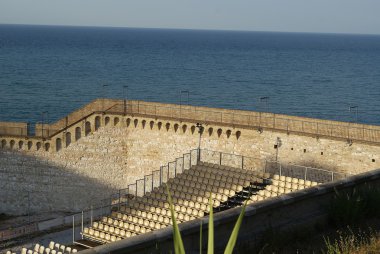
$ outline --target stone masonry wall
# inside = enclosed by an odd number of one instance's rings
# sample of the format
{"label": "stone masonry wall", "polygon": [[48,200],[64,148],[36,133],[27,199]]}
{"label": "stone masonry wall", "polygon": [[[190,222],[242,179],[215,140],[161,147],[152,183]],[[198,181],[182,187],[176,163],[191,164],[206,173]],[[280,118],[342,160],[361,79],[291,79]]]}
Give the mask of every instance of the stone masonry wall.
{"label": "stone masonry wall", "polygon": [[[26,213],[28,209],[34,212],[55,211],[75,211],[85,208],[99,200],[105,198],[139,179],[187,152],[199,146],[199,134],[194,122],[166,120],[144,117],[103,114],[95,114],[46,141],[27,139],[16,143],[11,137],[1,138],[6,143],[0,154],[1,185],[0,194],[0,212],[19,214]],[[200,148],[258,158],[252,160],[252,170],[263,166],[257,161],[278,159],[282,162],[321,168],[338,172],[357,174],[380,167],[380,146],[298,135],[265,130],[261,132],[255,129],[235,128],[222,125],[203,124],[204,129],[200,141]]]}

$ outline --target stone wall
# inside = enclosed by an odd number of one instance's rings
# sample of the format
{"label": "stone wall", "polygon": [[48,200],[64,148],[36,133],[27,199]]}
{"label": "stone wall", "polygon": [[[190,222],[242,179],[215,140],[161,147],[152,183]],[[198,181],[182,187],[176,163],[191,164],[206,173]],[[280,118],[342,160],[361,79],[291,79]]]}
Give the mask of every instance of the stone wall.
{"label": "stone wall", "polygon": [[[29,205],[31,211],[40,212],[57,210],[62,211],[74,211],[87,207],[95,201],[105,198],[155,170],[199,146],[203,149],[246,156],[251,158],[244,161],[245,167],[255,170],[263,169],[265,160],[278,160],[282,162],[320,168],[337,172],[355,174],[368,171],[380,167],[380,146],[365,142],[349,142],[345,139],[336,139],[315,135],[306,135],[269,128],[258,129],[239,125],[198,121],[203,124],[204,130],[201,137],[196,126],[197,120],[188,120],[176,117],[171,109],[158,111],[164,117],[153,116],[151,110],[158,110],[154,107],[148,108],[130,101],[127,115],[122,115],[119,106],[113,107],[106,113],[94,112],[81,119],[83,112],[75,114],[71,117],[72,121],[64,130],[49,138],[0,136],[2,150],[0,149],[2,187],[0,191],[0,212],[26,213]],[[239,159],[225,155],[222,160],[229,160],[231,165],[240,164]],[[121,105],[114,101],[109,101],[108,105]],[[97,100],[94,105],[102,105],[102,100]],[[138,114],[133,113],[133,107],[137,108]],[[53,126],[63,127],[58,122]],[[27,203],[25,193],[29,193]],[[227,113],[232,111],[220,110]]]}

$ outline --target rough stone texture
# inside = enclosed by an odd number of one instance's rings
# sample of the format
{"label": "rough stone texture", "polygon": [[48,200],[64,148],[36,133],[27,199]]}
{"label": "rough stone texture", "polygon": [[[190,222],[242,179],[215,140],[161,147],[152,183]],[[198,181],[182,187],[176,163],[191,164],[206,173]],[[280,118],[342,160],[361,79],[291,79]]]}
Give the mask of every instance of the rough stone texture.
{"label": "rough stone texture", "polygon": [[[93,114],[81,120],[82,111],[73,117],[73,121],[67,129],[48,139],[5,137],[0,138],[5,145],[0,154],[1,185],[0,196],[0,212],[15,213],[26,213],[29,209],[34,212],[53,211],[75,211],[87,207],[127,186],[147,174],[172,161],[193,149],[199,148],[199,134],[194,122],[160,118],[113,114]],[[201,148],[226,153],[222,156],[223,164],[239,167],[242,163],[241,157],[227,155],[229,153],[251,157],[244,160],[244,167],[259,170],[265,167],[265,160],[273,161],[277,158],[282,162],[321,168],[338,172],[356,174],[380,167],[380,146],[357,142],[348,143],[344,140],[337,140],[264,129],[262,133],[252,128],[238,128],[233,126],[203,123],[204,131],[200,139]],[[219,154],[202,152],[202,156],[210,162],[218,163]],[[78,133],[81,137],[76,141]],[[151,113],[145,108],[146,114]],[[97,105],[102,105],[101,100]]]}

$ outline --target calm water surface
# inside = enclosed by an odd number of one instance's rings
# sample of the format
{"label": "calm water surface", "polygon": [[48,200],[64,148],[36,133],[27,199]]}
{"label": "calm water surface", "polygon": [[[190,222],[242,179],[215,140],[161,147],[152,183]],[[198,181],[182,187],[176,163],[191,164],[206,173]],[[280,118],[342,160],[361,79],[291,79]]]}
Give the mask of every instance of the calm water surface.
{"label": "calm water surface", "polygon": [[[358,121],[365,123],[380,124],[380,36],[249,32],[178,30],[150,29],[73,27],[0,25],[0,121],[20,121],[35,122],[41,120],[41,112],[48,111],[50,121],[56,120],[97,97],[123,98],[123,86],[128,85],[128,98],[162,102],[179,103],[179,95],[182,90],[190,90],[190,104],[218,107],[266,111],[338,120],[355,121],[355,113],[349,113],[349,106],[358,106]],[[260,97],[269,97],[268,101],[260,101]]]}

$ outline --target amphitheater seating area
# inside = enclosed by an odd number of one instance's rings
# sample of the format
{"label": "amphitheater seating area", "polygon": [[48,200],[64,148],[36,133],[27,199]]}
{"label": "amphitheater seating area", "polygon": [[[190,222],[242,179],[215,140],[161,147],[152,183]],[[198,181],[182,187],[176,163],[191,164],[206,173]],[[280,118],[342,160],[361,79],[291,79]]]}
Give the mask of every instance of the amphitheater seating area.
{"label": "amphitheater seating area", "polygon": [[[39,244],[35,244],[34,248],[32,249],[22,248],[21,253],[22,254],[68,254],[77,253],[78,251],[77,249],[73,248],[51,241],[48,247]],[[7,251],[6,254],[16,254],[16,253],[11,251]]]}
{"label": "amphitheater seating area", "polygon": [[84,228],[82,234],[85,239],[100,243],[108,243],[170,226],[172,224],[166,187],[170,190],[177,219],[179,223],[200,218],[208,214],[210,208],[209,200],[210,194],[213,199],[213,211],[216,212],[242,205],[244,201],[248,199],[248,204],[268,198],[316,185],[317,183],[294,178],[275,175],[271,177],[270,173],[266,173],[201,162],[173,178],[159,187],[154,188],[152,192],[148,192],[142,197],[136,197],[109,215],[94,223],[89,227]]}

